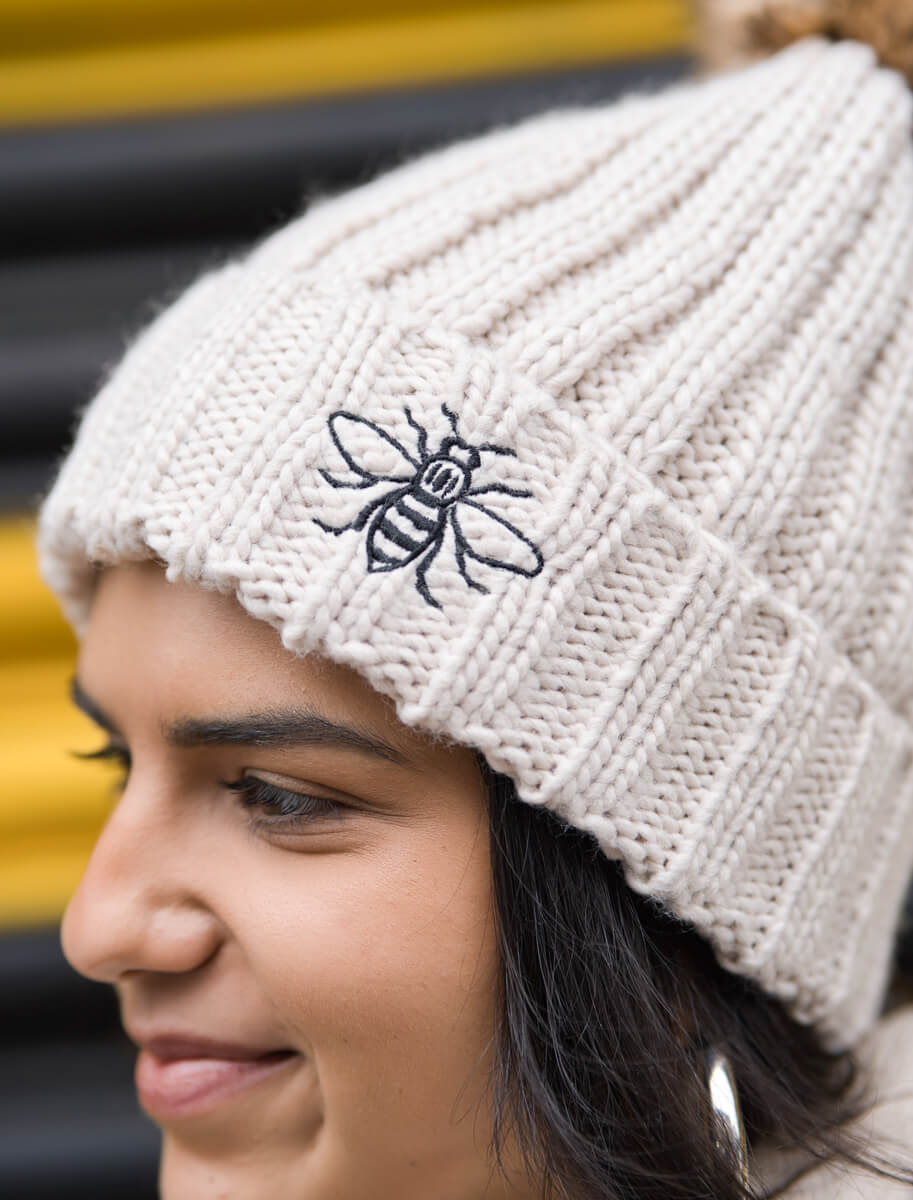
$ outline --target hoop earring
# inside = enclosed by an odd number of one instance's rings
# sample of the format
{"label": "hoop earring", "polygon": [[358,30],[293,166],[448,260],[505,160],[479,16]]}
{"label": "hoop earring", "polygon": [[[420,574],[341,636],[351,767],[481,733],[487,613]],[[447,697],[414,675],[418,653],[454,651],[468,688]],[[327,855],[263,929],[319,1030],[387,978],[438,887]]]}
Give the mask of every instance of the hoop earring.
{"label": "hoop earring", "polygon": [[747,1187],[749,1183],[747,1139],[733,1071],[727,1057],[718,1048],[712,1047],[705,1052],[705,1068],[710,1107],[714,1124],[714,1138],[717,1149],[734,1158],[741,1183]]}

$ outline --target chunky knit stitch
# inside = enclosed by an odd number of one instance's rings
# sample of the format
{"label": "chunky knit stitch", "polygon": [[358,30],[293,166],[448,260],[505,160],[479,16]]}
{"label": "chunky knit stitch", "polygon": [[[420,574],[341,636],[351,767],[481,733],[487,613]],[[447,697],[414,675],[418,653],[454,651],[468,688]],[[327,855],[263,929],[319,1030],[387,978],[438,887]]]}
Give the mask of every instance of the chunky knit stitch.
{"label": "chunky knit stitch", "polygon": [[97,565],[157,555],[170,576],[232,593],[297,653],[317,651],[359,670],[409,724],[479,748],[528,803],[546,805],[622,861],[628,882],[704,933],[724,965],[755,980],[836,1046],[853,1043],[871,1023],[881,1002],[896,915],[913,860],[913,166],[908,92],[863,46],[807,40],[747,70],[602,108],[560,110],[426,156],[348,194],[321,202],[237,261],[203,276],[135,342],[90,408],[40,517],[43,571],[79,631],[86,623]]}

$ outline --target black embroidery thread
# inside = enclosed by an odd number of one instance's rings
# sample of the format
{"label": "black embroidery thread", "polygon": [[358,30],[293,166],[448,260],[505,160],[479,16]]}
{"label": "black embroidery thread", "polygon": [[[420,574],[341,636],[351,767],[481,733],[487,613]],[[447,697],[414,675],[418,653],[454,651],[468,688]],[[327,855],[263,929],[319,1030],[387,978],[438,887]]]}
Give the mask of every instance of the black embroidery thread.
{"label": "black embroidery thread", "polygon": [[[527,499],[533,492],[496,483],[472,487],[472,474],[481,466],[483,453],[517,457],[513,449],[489,443],[473,446],[458,435],[456,415],[444,404],[440,407],[452,430],[435,451],[428,452],[428,433],[405,407],[405,417],[417,436],[418,457],[396,439],[368,419],[339,410],[331,414],[327,422],[334,445],[357,480],[342,480],[322,468],[319,473],[332,487],[342,489],[366,489],[384,481],[398,485],[366,504],[350,523],[337,527],[314,518],[321,529],[338,535],[348,530],[367,530],[366,545],[369,572],[389,572],[418,560],[415,583],[420,594],[430,606],[442,608],[429,589],[426,574],[443,546],[448,527],[454,538],[456,566],[462,578],[471,589],[487,594],[490,590],[468,573],[467,559],[532,579],[543,569],[543,558],[537,546],[513,524],[475,499],[490,492]],[[342,442],[346,422],[366,428],[387,447],[392,447],[404,459],[405,474],[377,474],[363,467]],[[475,510],[515,553],[530,552],[535,565],[531,567],[481,554],[473,548],[460,523],[458,505]]]}

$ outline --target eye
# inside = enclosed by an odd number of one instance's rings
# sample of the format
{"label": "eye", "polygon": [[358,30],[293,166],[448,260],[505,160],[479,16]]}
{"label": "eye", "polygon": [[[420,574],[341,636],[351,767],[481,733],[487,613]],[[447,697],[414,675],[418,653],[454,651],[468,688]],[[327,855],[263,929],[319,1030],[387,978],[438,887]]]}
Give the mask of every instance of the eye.
{"label": "eye", "polygon": [[261,824],[268,826],[303,823],[312,820],[342,817],[346,806],[330,799],[280,788],[254,776],[246,776],[234,781],[220,781],[229,790],[236,793],[242,806],[246,809],[255,811]]}
{"label": "eye", "polygon": [[119,769],[119,774],[112,788],[115,793],[123,792],[131,766],[131,756],[126,747],[110,742],[94,751],[86,752],[70,750],[72,756],[84,761],[104,761],[114,763]]}

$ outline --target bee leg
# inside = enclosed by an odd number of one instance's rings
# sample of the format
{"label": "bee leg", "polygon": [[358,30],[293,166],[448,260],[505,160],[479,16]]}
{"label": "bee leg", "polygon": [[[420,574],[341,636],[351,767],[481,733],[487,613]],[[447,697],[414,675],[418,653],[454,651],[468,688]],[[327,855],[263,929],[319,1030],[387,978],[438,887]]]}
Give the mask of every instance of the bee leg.
{"label": "bee leg", "polygon": [[532,496],[532,492],[528,489],[514,488],[501,484],[493,484],[471,489],[464,495],[472,497],[494,492],[500,494],[504,494],[515,497],[528,498]]}
{"label": "bee leg", "polygon": [[314,523],[323,531],[335,534],[339,534],[352,528],[352,526],[348,524],[341,526],[334,526],[327,523],[318,518],[314,518]]}
{"label": "bee leg", "polygon": [[489,594],[489,589],[471,577],[468,571],[466,561],[466,554],[469,547],[469,543],[462,532],[456,512],[451,509],[450,520],[453,530],[455,542],[455,555],[458,569],[462,577],[469,587],[484,594]]}
{"label": "bee leg", "polygon": [[426,553],[419,561],[416,572],[416,587],[420,594],[431,606],[440,609],[441,605],[431,593],[426,580],[426,574],[440,549],[443,542],[443,534],[441,533],[434,540]]}
{"label": "bee leg", "polygon": [[420,459],[423,461],[427,458],[427,431],[418,422],[413,416],[409,406],[404,406],[404,413],[410,426],[418,434],[418,451]]}

